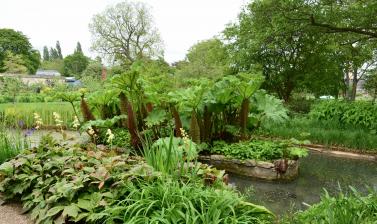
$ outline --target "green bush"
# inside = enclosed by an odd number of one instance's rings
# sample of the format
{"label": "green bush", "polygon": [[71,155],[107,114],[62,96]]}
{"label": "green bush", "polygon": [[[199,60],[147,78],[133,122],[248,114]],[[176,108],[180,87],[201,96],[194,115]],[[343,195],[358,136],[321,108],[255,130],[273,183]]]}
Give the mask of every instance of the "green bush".
{"label": "green bush", "polygon": [[337,197],[332,197],[326,192],[322,197],[320,202],[312,206],[307,210],[298,212],[292,217],[286,219],[284,223],[297,224],[315,224],[319,223],[324,224],[372,224],[376,223],[377,219],[377,191],[372,191],[368,196],[362,196],[355,190],[352,187],[352,192],[349,194],[340,193]]}
{"label": "green bush", "polygon": [[314,105],[310,113],[310,117],[317,120],[333,120],[338,122],[343,125],[350,125],[356,127],[362,127],[371,129],[375,131],[377,130],[377,105],[371,104],[370,102],[362,101],[349,102],[343,101],[335,101],[331,100],[329,101],[323,101],[319,103]]}

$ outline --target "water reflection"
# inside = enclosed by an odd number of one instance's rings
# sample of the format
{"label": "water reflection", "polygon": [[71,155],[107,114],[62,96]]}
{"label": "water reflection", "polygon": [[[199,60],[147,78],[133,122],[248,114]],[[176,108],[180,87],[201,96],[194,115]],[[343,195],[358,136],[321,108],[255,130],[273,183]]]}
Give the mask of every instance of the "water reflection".
{"label": "water reflection", "polygon": [[348,190],[348,186],[353,186],[363,192],[367,192],[367,186],[377,189],[377,162],[360,160],[339,158],[318,153],[311,153],[309,157],[300,160],[300,173],[298,178],[291,182],[268,182],[256,180],[245,177],[235,175],[231,175],[230,182],[236,185],[241,192],[248,192],[253,189],[249,197],[251,201],[264,205],[280,216],[290,210],[304,209],[308,207],[303,204],[312,204],[319,201],[324,188],[332,195],[338,192],[341,187],[344,191]]}

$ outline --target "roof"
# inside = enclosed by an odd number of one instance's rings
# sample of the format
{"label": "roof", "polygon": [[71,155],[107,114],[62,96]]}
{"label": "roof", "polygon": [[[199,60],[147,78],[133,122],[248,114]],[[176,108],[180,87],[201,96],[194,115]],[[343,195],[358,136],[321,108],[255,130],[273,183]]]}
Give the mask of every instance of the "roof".
{"label": "roof", "polygon": [[61,76],[60,72],[59,72],[55,70],[37,70],[36,74],[34,75],[41,76]]}

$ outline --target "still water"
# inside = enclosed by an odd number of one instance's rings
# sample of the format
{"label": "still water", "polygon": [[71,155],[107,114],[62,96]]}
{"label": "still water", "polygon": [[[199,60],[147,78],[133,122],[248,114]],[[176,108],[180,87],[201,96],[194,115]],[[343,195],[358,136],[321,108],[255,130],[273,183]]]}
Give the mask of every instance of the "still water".
{"label": "still water", "polygon": [[348,186],[352,186],[363,192],[367,192],[368,187],[373,188],[377,190],[377,162],[361,160],[340,158],[319,153],[312,152],[308,157],[300,160],[300,164],[299,177],[295,180],[291,182],[269,182],[252,179],[243,176],[231,175],[230,182],[235,185],[237,189],[249,196],[250,201],[263,205],[278,215],[282,215],[289,211],[293,211],[306,208],[305,203],[310,205],[319,202],[320,196],[326,189],[330,194],[334,194],[338,193],[340,188],[345,192],[349,189]]}

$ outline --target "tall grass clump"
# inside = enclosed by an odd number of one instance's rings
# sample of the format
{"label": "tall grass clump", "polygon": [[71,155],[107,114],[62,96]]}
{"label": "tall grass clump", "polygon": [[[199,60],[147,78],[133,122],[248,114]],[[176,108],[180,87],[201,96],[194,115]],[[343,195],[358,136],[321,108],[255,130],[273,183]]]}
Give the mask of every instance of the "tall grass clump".
{"label": "tall grass clump", "polygon": [[104,213],[108,217],[105,223],[132,223],[136,224],[153,223],[181,223],[198,224],[221,223],[225,224],[240,223],[247,223],[251,224],[256,223],[272,223],[273,216],[268,210],[263,207],[246,202],[236,193],[232,191],[224,189],[217,189],[193,183],[184,183],[169,179],[164,178],[151,183],[146,183],[139,185],[129,184],[124,188],[128,195],[125,199],[121,200],[113,206],[108,208]]}
{"label": "tall grass clump", "polygon": [[27,103],[5,104],[0,104],[0,121],[9,127],[32,128],[35,122],[33,115],[34,113],[38,113],[43,121],[45,126],[54,126],[55,124],[53,112],[57,112],[61,117],[63,124],[68,125],[72,123],[75,115],[73,110],[70,104],[65,102],[58,102],[56,103]]}
{"label": "tall grass clump", "polygon": [[19,154],[22,150],[29,147],[29,144],[26,138],[24,138],[20,132],[16,132],[9,134],[5,128],[0,127],[0,164],[14,157]]}
{"label": "tall grass clump", "polygon": [[367,196],[363,196],[351,187],[351,193],[348,194],[342,193],[335,197],[329,195],[327,191],[323,195],[320,202],[312,206],[307,210],[298,212],[292,217],[287,219],[285,223],[298,224],[316,223],[327,224],[357,224],[355,223],[373,224],[377,222],[377,193],[374,189]]}
{"label": "tall grass clump", "polygon": [[176,175],[181,176],[187,173],[190,168],[192,173],[194,172],[197,164],[196,160],[197,154],[196,144],[188,138],[184,132],[183,134],[183,138],[174,137],[173,133],[168,137],[159,139],[153,143],[148,137],[143,142],[143,155],[147,163],[151,166],[156,170],[166,174],[175,176]]}

